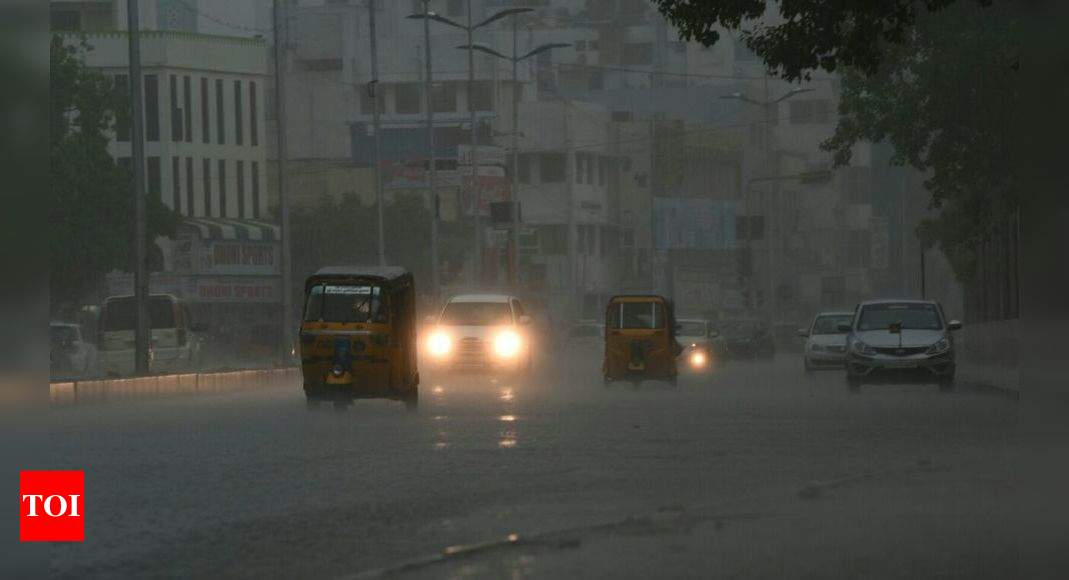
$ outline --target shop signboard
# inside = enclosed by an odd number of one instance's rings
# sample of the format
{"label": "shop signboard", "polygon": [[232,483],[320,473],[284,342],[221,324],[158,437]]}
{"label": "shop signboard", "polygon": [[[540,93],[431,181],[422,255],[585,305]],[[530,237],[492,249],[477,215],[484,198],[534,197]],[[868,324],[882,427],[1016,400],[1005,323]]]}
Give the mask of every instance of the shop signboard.
{"label": "shop signboard", "polygon": [[662,250],[715,250],[732,249],[735,245],[735,226],[736,202],[728,202],[705,198],[677,198],[655,197],[653,207],[653,236],[655,248]]}
{"label": "shop signboard", "polygon": [[275,275],[279,273],[278,258],[278,244],[273,242],[260,242],[244,240],[221,240],[202,242],[199,273],[204,274],[239,275]]}

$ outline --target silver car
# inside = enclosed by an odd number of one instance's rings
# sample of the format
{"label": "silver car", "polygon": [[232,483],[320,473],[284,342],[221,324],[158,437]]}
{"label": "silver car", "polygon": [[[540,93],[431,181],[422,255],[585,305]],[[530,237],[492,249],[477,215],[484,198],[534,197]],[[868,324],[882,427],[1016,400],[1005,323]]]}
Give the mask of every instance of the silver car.
{"label": "silver car", "polygon": [[805,337],[804,357],[804,369],[808,373],[816,369],[833,368],[843,368],[846,354],[846,342],[847,332],[839,329],[840,325],[850,325],[853,318],[853,312],[842,311],[840,312],[822,312],[815,316],[813,321],[808,329],[799,329],[799,336]]}
{"label": "silver car", "polygon": [[956,369],[954,340],[952,332],[961,328],[961,323],[955,320],[947,321],[938,302],[922,300],[876,300],[858,304],[851,323],[840,326],[847,334],[846,374],[849,389],[856,391],[865,383],[899,381],[937,382],[943,390],[953,389]]}

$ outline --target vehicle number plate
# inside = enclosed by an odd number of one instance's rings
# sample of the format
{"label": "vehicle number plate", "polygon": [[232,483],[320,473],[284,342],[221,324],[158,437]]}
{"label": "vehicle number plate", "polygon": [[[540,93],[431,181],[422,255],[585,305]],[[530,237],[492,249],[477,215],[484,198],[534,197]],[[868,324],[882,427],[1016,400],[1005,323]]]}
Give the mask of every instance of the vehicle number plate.
{"label": "vehicle number plate", "polygon": [[891,361],[885,364],[891,368],[901,369],[916,368],[916,362],[912,361]]}

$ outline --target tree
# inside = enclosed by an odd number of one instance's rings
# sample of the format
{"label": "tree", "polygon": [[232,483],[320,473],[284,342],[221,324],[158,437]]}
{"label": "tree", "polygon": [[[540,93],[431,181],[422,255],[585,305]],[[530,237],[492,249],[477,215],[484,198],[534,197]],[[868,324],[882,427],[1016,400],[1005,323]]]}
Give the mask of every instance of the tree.
{"label": "tree", "polygon": [[940,245],[962,282],[974,275],[977,243],[999,232],[1018,205],[1019,183],[1008,151],[1019,97],[1016,91],[1020,17],[1018,5],[1007,0],[887,0],[871,1],[783,0],[778,5],[782,19],[771,25],[757,21],[772,3],[765,0],[656,0],[661,12],[680,29],[682,37],[710,45],[720,37],[714,27],[745,28],[740,36],[774,73],[789,81],[807,78],[813,70],[841,71],[843,80],[839,123],[833,136],[821,146],[832,152],[837,166],[849,164],[852,147],[860,141],[889,142],[894,148],[893,163],[910,165],[930,176],[925,183],[939,216],[923,223],[918,231],[925,245]]}
{"label": "tree", "polygon": [[[134,226],[133,213],[132,173],[120,167],[108,152],[109,133],[118,117],[127,113],[128,101],[112,79],[84,64],[82,57],[89,48],[84,41],[72,45],[64,36],[53,35],[50,48],[50,149],[52,204],[49,211],[50,237],[50,298],[54,304],[80,298],[102,281],[104,274],[114,269],[132,270]],[[178,218],[157,198],[149,196],[147,202],[147,239],[174,234]]]}

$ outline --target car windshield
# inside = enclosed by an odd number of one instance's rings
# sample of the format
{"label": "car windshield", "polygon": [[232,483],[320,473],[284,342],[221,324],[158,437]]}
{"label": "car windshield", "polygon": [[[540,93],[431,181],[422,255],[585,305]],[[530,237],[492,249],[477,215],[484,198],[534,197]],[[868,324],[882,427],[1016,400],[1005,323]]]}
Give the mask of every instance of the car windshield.
{"label": "car windshield", "polygon": [[[109,332],[120,331],[133,331],[136,326],[136,303],[134,297],[124,297],[108,300],[105,304],[102,316],[104,330]],[[148,298],[147,307],[150,319],[151,328],[155,329],[168,328],[174,328],[176,324],[172,298],[160,296]]]}
{"label": "car windshield", "polygon": [[650,301],[652,302],[619,302],[609,310],[609,324],[611,328],[630,329],[653,329],[662,328],[664,324],[664,315],[662,303]]}
{"label": "car windshield", "polygon": [[50,340],[54,343],[69,341],[74,341],[78,339],[78,333],[76,328],[72,326],[62,325],[52,325],[50,328]]}
{"label": "car windshield", "polygon": [[941,317],[936,306],[929,303],[887,303],[868,305],[862,308],[858,324],[858,330],[865,331],[888,329],[892,324],[899,323],[902,329],[933,330],[939,330],[943,328]]}
{"label": "car windshield", "polygon": [[679,323],[679,328],[676,335],[691,337],[702,337],[706,335],[706,326],[704,322],[696,321],[684,321]]}
{"label": "car windshield", "polygon": [[847,314],[841,315],[822,315],[817,317],[814,322],[811,335],[822,335],[845,334],[845,332],[838,329],[839,324],[851,324],[853,315]]}
{"label": "car windshield", "polygon": [[360,323],[373,322],[386,322],[387,314],[382,301],[380,286],[358,285],[322,284],[313,286],[309,291],[306,303],[304,321],[309,322]]}
{"label": "car windshield", "polygon": [[508,325],[512,323],[512,318],[508,303],[504,302],[463,302],[455,301],[447,304],[441,316],[440,323],[445,325],[476,326]]}

